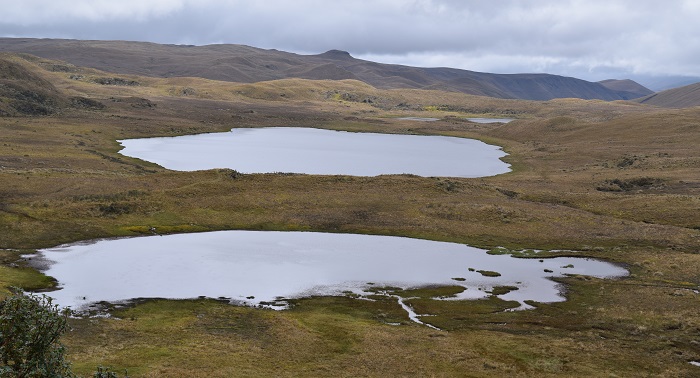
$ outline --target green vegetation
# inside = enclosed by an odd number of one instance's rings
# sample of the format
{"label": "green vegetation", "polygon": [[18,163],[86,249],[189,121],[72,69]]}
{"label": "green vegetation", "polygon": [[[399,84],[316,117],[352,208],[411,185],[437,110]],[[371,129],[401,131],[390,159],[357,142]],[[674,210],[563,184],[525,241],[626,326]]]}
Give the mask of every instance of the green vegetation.
{"label": "green vegetation", "polygon": [[15,288],[9,297],[0,302],[0,369],[0,376],[9,378],[38,377],[73,377],[70,365],[65,359],[65,348],[59,341],[60,336],[67,330],[67,319],[70,314],[70,310],[60,310],[46,295],[38,296],[24,293],[19,289]]}
{"label": "green vegetation", "polygon": [[662,180],[649,177],[641,177],[643,178],[623,179],[613,179],[605,180],[603,184],[596,189],[600,191],[618,192],[658,188],[662,188],[663,184]]}
{"label": "green vegetation", "polygon": [[[94,378],[117,378],[120,376],[115,372],[111,371],[111,368],[109,367],[98,366],[97,371],[91,376]],[[125,378],[128,378],[128,371],[125,371]]]}
{"label": "green vegetation", "polygon": [[20,288],[26,291],[35,291],[53,288],[56,284],[54,279],[43,274],[28,266],[26,260],[21,260],[21,255],[35,252],[33,251],[7,250],[0,250],[0,299],[10,294],[9,287],[15,287]]}
{"label": "green vegetation", "polygon": [[489,277],[499,277],[502,275],[499,273],[494,271],[482,270],[477,270],[476,272],[480,273],[482,276]]}
{"label": "green vegetation", "polygon": [[556,254],[550,253],[544,253],[529,249],[523,250],[512,250],[507,248],[501,247],[497,247],[491,249],[487,251],[487,254],[494,255],[510,255],[517,258],[537,258],[546,256],[550,257]]}
{"label": "green vegetation", "polygon": [[519,290],[519,288],[515,286],[496,286],[489,292],[493,295],[496,296],[503,295],[515,290]]}
{"label": "green vegetation", "polygon": [[[632,274],[623,280],[601,280],[578,276],[557,279],[566,290],[567,302],[533,303],[534,311],[506,311],[520,305],[494,297],[508,288],[494,288],[487,300],[450,301],[462,286],[405,290],[381,288],[369,300],[346,297],[296,299],[285,312],[233,306],[213,300],[150,300],[112,311],[113,318],[69,318],[70,331],[61,338],[76,373],[86,375],[103,365],[134,377],[327,376],[475,375],[480,376],[692,376],[698,370],[687,361],[700,360],[698,303],[700,283],[700,187],[697,182],[700,109],[662,109],[631,103],[565,99],[542,102],[503,100],[437,91],[380,90],[355,81],[311,81],[294,79],[254,84],[233,84],[193,78],[160,79],[128,76],[139,86],[102,85],[69,76],[111,77],[115,75],[77,67],[71,72],[43,70],[54,63],[3,55],[5,59],[22,68],[7,84],[45,88],[47,117],[18,111],[15,91],[1,92],[0,143],[0,286],[5,297],[11,285],[33,290],[53,287],[53,281],[25,264],[19,257],[40,248],[89,239],[162,233],[238,229],[261,230],[304,230],[394,235],[464,243],[517,257],[540,258],[571,255],[606,259],[627,266]],[[154,136],[169,136],[263,126],[303,126],[363,132],[430,134],[475,138],[504,147],[514,172],[489,178],[432,178],[403,175],[371,177],[237,174],[230,170],[175,172],[118,154],[118,139]],[[394,297],[379,292],[399,296],[441,332],[411,322]],[[520,118],[508,124],[474,124],[460,118],[483,114]],[[427,105],[438,122],[401,121],[399,117],[424,115]],[[87,101],[70,101],[76,96],[104,104],[103,109]],[[342,93],[347,100],[337,101],[326,93]],[[597,188],[610,185],[631,190],[611,191]],[[186,96],[172,88],[193,88]]]}

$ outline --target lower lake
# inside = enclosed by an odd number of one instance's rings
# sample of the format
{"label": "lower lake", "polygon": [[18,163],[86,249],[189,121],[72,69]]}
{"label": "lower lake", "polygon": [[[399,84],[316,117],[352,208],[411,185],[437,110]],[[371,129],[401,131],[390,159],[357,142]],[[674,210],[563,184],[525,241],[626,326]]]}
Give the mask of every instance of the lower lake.
{"label": "lower lake", "polygon": [[509,165],[499,159],[507,155],[498,147],[476,140],[456,137],[344,132],[309,128],[278,128],[234,129],[230,132],[168,137],[119,140],[123,147],[121,154],[155,163],[172,170],[187,171],[228,168],[244,173],[273,173],[278,172],[329,175],[375,176],[386,174],[412,174],[421,176],[466,177],[484,177],[510,172]]}
{"label": "lower lake", "polygon": [[117,302],[137,298],[160,298],[183,299],[200,297],[225,298],[236,304],[257,305],[268,302],[285,302],[280,298],[296,298],[317,295],[343,295],[351,292],[364,296],[370,287],[389,286],[411,288],[433,285],[459,285],[467,289],[453,299],[475,299],[487,297],[495,286],[514,286],[519,289],[498,296],[502,299],[520,301],[525,309],[524,301],[553,302],[564,300],[561,287],[549,278],[572,274],[599,277],[619,277],[627,275],[626,269],[610,263],[584,258],[562,258],[527,259],[488,254],[483,250],[461,244],[400,237],[307,232],[238,231],[213,232],[101,240],[40,250],[32,259],[35,263],[44,265],[45,273],[57,279],[61,289],[48,293],[59,305],[79,309],[100,301]]}

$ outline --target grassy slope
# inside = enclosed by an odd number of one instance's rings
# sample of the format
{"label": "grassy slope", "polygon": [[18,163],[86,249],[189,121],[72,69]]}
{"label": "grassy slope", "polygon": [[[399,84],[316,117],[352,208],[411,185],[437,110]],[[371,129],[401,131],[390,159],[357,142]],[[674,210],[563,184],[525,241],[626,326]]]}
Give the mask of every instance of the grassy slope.
{"label": "grassy slope", "polygon": [[700,83],[696,83],[685,86],[671,89],[652,94],[636,100],[637,102],[656,106],[672,108],[692,107],[700,105]]}
{"label": "grassy slope", "polygon": [[[128,369],[135,376],[330,375],[532,375],[678,375],[694,371],[688,360],[700,360],[698,295],[691,290],[700,284],[698,152],[698,109],[661,110],[634,104],[571,100],[542,102],[512,101],[427,91],[381,91],[357,82],[313,82],[296,79],[242,86],[193,78],[159,79],[119,76],[140,82],[140,86],[104,86],[91,79],[115,75],[77,68],[44,70],[60,63],[18,60],[23,66],[52,83],[62,94],[96,99],[107,106],[102,110],[67,108],[52,117],[0,118],[0,244],[2,259],[0,284],[35,287],[51,283],[30,270],[10,267],[18,252],[96,237],[139,235],[152,226],[165,233],[227,229],[309,230],[389,234],[462,242],[485,247],[502,245],[517,248],[568,248],[629,265],[633,276],[620,282],[572,278],[566,280],[570,300],[524,312],[501,312],[510,305],[500,301],[448,302],[417,299],[410,302],[421,312],[439,315],[429,320],[449,332],[438,332],[410,323],[393,299],[366,302],[343,298],[302,299],[291,311],[275,312],[227,306],[211,301],[154,301],[116,312],[117,319],[75,320],[66,340],[78,370],[86,373],[100,363]],[[119,155],[117,139],[228,130],[232,127],[280,126],[284,125],[364,131],[437,134],[473,137],[504,146],[515,169],[514,173],[481,179],[427,178],[400,175],[369,178],[297,175],[246,175],[235,177],[227,170],[180,173]],[[656,184],[618,192],[596,190],[611,180],[631,180],[651,176]],[[522,119],[506,125],[476,125],[459,118],[474,115],[516,116]],[[395,120],[397,116],[438,116],[442,121],[422,123]]]}

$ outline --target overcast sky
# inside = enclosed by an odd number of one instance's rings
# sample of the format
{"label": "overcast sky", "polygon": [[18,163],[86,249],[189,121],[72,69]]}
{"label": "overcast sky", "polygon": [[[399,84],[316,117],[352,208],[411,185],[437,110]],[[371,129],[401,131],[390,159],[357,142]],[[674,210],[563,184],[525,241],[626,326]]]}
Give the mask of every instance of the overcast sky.
{"label": "overcast sky", "polygon": [[150,41],[159,43],[192,44],[233,43],[314,55],[330,49],[346,50],[356,57],[375,61],[428,67],[443,66],[498,73],[544,72],[594,80],[655,75],[700,76],[700,0],[305,0],[0,0],[0,36]]}

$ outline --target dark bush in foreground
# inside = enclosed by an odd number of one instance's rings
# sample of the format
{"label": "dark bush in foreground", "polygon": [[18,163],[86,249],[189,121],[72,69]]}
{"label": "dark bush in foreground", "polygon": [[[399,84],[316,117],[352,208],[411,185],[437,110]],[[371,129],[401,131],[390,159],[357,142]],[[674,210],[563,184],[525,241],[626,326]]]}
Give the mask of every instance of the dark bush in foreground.
{"label": "dark bush in foreground", "polygon": [[65,359],[65,349],[58,339],[67,330],[67,319],[70,314],[70,310],[60,310],[49,297],[23,293],[21,289],[14,288],[11,295],[0,303],[0,360],[2,364],[0,368],[0,377],[18,377],[74,377],[71,371],[70,365]]}

